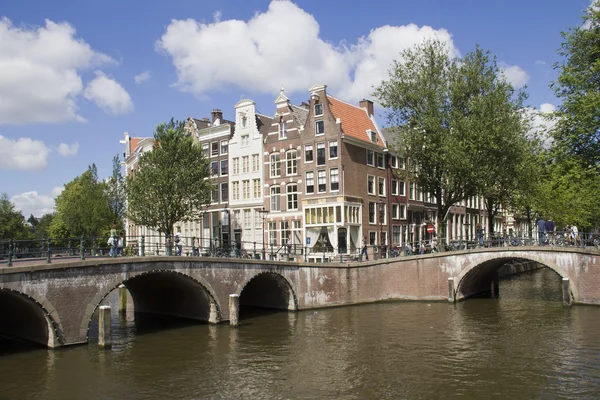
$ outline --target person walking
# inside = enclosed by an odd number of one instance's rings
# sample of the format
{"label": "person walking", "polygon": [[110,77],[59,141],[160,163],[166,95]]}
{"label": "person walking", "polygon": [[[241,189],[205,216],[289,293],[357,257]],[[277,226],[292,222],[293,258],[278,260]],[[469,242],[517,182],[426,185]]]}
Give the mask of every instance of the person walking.
{"label": "person walking", "polygon": [[578,230],[577,226],[573,224],[570,229],[571,239],[574,246],[577,246],[578,244]]}
{"label": "person walking", "polygon": [[177,256],[181,256],[182,250],[181,234],[179,230],[180,229],[178,229],[175,235],[174,240],[177,249],[175,255]]}
{"label": "person walking", "polygon": [[367,249],[367,245],[366,236],[363,236],[361,247],[360,259],[362,262],[362,257],[364,253],[365,256],[366,261],[369,261]]}
{"label": "person walking", "polygon": [[544,246],[546,228],[544,219],[541,217],[537,220],[538,238],[538,245],[540,246]]}
{"label": "person walking", "polygon": [[480,224],[482,223],[478,223],[476,226],[476,232],[478,239],[478,245],[480,248],[483,247],[484,241],[484,230],[482,225]]}
{"label": "person walking", "polygon": [[115,257],[116,255],[116,242],[115,244],[116,239],[112,235],[108,237],[107,243],[110,247],[109,252],[109,257]]}
{"label": "person walking", "polygon": [[122,231],[119,235],[117,242],[116,255],[117,256],[122,256],[124,255],[123,251],[124,247],[124,239]]}
{"label": "person walking", "polygon": [[555,228],[555,224],[552,219],[553,218],[549,218],[545,223],[545,228],[548,239],[548,243],[552,245],[554,245],[555,240],[554,239],[555,235],[554,234]]}

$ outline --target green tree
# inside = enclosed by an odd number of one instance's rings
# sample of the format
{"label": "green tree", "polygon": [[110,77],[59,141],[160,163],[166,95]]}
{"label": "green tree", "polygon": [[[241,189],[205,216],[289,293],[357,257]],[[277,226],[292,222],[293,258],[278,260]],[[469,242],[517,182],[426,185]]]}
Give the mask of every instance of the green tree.
{"label": "green tree", "polygon": [[203,155],[202,150],[184,130],[184,122],[172,121],[158,125],[154,134],[154,147],[152,151],[142,154],[139,161],[139,170],[126,180],[125,190],[127,201],[127,216],[133,222],[156,230],[168,236],[172,235],[173,225],[178,222],[192,221],[200,219],[204,207],[209,204],[214,183],[210,178],[209,163]]}
{"label": "green tree", "polygon": [[551,84],[557,97],[562,100],[562,104],[558,106],[556,111],[557,123],[553,134],[555,147],[559,149],[566,154],[578,157],[585,167],[590,166],[597,166],[600,161],[600,10],[600,1],[596,1],[584,14],[584,25],[561,33],[563,42],[558,52],[564,59],[553,66],[559,73],[557,81]]}
{"label": "green tree", "polygon": [[476,190],[473,159],[473,154],[476,150],[472,136],[476,134],[471,117],[472,99],[480,95],[483,77],[474,72],[473,59],[468,57],[463,60],[452,58],[448,47],[439,41],[433,39],[401,53],[401,61],[394,61],[389,78],[376,88],[374,95],[387,110],[388,128],[394,138],[391,148],[409,159],[404,177],[416,183],[423,192],[431,194],[436,200],[438,216],[438,232],[444,232],[448,210],[452,205],[474,194]]}
{"label": "green tree", "polygon": [[39,218],[36,227],[35,234],[36,238],[41,239],[51,237],[49,234],[49,229],[54,218],[55,213],[48,213]]}
{"label": "green tree", "polygon": [[121,164],[117,154],[113,159],[113,169],[111,177],[107,179],[106,186],[106,191],[110,208],[112,222],[120,231],[123,227],[125,212],[125,202],[124,181],[121,170]]}
{"label": "green tree", "polygon": [[3,193],[0,197],[0,240],[6,240],[10,239],[19,240],[32,238],[32,233],[25,223],[25,219],[21,212],[15,209],[14,204],[9,199],[6,193]]}
{"label": "green tree", "polygon": [[[108,198],[106,194],[106,184],[98,181],[94,164],[88,170],[65,185],[65,189],[56,199],[56,205],[57,215],[52,225],[64,224],[64,227],[69,234],[77,236],[98,236],[108,229],[111,223],[111,213]],[[50,229],[55,233],[64,232],[63,229],[58,230]]]}

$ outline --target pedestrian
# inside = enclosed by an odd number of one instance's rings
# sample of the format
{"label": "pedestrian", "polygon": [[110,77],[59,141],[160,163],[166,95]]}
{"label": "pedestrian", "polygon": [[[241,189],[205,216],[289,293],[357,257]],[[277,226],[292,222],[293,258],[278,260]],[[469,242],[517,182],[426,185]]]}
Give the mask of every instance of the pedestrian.
{"label": "pedestrian", "polygon": [[123,233],[121,232],[117,241],[117,245],[116,254],[118,256],[123,256],[124,242],[124,240]]}
{"label": "pedestrian", "polygon": [[538,245],[540,245],[540,246],[544,245],[546,228],[545,227],[545,223],[544,218],[540,217],[537,221],[538,237]]}
{"label": "pedestrian", "polygon": [[193,255],[195,256],[199,256],[200,252],[199,245],[200,247],[200,243],[199,238],[196,237],[194,240],[194,246]]}
{"label": "pedestrian", "polygon": [[112,235],[108,237],[107,243],[110,247],[109,252],[109,257],[114,257],[116,253],[115,239]]}
{"label": "pedestrian", "polygon": [[572,226],[571,224],[570,234],[571,232],[571,238],[573,245],[577,246],[578,236],[578,230],[577,226],[573,224]]}
{"label": "pedestrian", "polygon": [[366,236],[363,236],[361,249],[360,258],[361,262],[362,260],[363,253],[365,256],[366,261],[370,260],[369,259],[368,257],[367,246]]}
{"label": "pedestrian", "polygon": [[481,223],[478,223],[476,226],[476,233],[478,240],[478,245],[479,247],[483,247],[484,241],[484,230]]}
{"label": "pedestrian", "polygon": [[554,245],[554,238],[555,224],[552,219],[553,218],[549,218],[545,223],[545,228],[548,239],[549,244]]}
{"label": "pedestrian", "polygon": [[182,252],[182,247],[181,234],[178,226],[178,229],[175,235],[174,241],[176,246],[176,256],[180,256]]}

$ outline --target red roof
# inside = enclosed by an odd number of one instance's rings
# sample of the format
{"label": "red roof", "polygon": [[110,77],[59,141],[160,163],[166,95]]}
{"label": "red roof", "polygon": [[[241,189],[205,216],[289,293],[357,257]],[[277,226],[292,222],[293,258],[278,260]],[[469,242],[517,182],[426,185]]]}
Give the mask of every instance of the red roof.
{"label": "red roof", "polygon": [[335,118],[339,118],[341,121],[342,132],[346,135],[350,136],[359,140],[371,143],[383,148],[384,145],[378,132],[378,139],[377,143],[373,143],[370,136],[366,131],[372,131],[377,132],[377,128],[369,116],[366,110],[362,108],[345,102],[329,95],[327,95],[329,102],[331,111]]}

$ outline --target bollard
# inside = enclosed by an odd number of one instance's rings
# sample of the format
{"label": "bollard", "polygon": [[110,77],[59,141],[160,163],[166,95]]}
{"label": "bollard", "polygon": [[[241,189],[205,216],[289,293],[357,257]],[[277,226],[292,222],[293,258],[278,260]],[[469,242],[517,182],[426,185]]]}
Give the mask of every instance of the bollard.
{"label": "bollard", "polygon": [[145,256],[145,236],[143,235],[141,235],[141,244],[140,248],[141,254],[140,254],[142,257]]}
{"label": "bollard", "polygon": [[230,325],[232,326],[236,326],[238,325],[239,313],[239,295],[237,294],[230,294],[229,297],[229,311]]}
{"label": "bollard", "polygon": [[81,260],[85,260],[85,254],[84,249],[85,241],[83,236],[82,235],[80,242],[80,258]]}
{"label": "bollard", "polygon": [[112,344],[111,335],[111,307],[105,305],[99,307],[99,314],[98,337],[98,346],[102,348],[110,348]]}
{"label": "bollard", "polygon": [[454,303],[455,302],[454,283],[454,278],[448,278],[448,302]]}
{"label": "bollard", "polygon": [[563,278],[562,283],[563,304],[569,306],[572,304],[572,301],[570,293],[570,282],[569,278]]}
{"label": "bollard", "polygon": [[124,314],[127,312],[127,297],[128,291],[127,289],[123,284],[119,285],[119,310],[118,308],[119,313]]}

